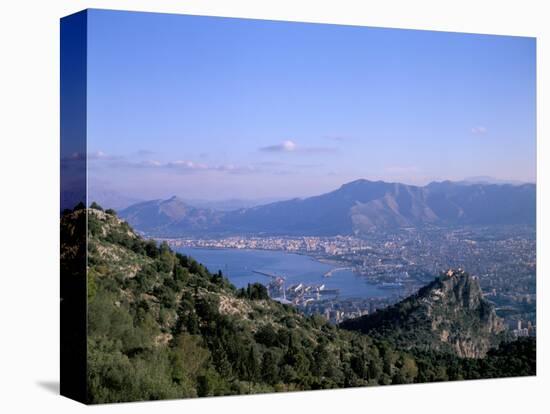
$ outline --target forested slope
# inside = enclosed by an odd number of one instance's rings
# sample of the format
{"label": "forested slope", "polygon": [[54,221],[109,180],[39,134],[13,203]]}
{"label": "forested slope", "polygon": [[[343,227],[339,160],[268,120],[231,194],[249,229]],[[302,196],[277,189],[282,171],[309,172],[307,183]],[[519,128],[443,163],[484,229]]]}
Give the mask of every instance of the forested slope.
{"label": "forested slope", "polygon": [[391,339],[377,338],[341,329],[328,323],[319,316],[305,317],[292,308],[269,299],[265,287],[257,284],[238,290],[219,273],[211,273],[193,259],[174,252],[166,245],[142,239],[111,210],[104,211],[95,205],[87,210],[80,206],[62,215],[62,261],[70,261],[72,229],[88,219],[88,400],[95,403],[329,388],[534,374],[534,341],[530,340],[509,344],[506,350],[490,351],[484,359],[462,359],[451,353],[408,351]]}

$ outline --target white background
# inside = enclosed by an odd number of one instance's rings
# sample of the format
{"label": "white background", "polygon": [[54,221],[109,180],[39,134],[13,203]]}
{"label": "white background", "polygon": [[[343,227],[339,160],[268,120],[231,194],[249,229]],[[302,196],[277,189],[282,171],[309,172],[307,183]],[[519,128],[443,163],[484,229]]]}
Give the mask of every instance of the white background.
{"label": "white background", "polygon": [[[484,412],[549,412],[550,403],[548,334],[543,325],[548,319],[548,283],[543,283],[542,274],[548,267],[548,216],[540,214],[548,204],[549,143],[543,139],[548,136],[550,55],[550,13],[544,9],[544,1],[468,0],[456,1],[418,0],[354,1],[218,0],[81,1],[77,0],[20,1],[13,0],[1,2],[0,25],[0,245],[0,410],[5,413],[20,412],[81,412],[87,409],[96,412],[240,412],[268,413],[293,412],[430,412],[447,413]],[[538,308],[538,377],[531,378],[384,387],[330,391],[112,405],[89,408],[57,395],[59,352],[58,212],[59,102],[59,18],[87,7],[106,8],[319,22],[516,35],[536,36],[538,57]]]}

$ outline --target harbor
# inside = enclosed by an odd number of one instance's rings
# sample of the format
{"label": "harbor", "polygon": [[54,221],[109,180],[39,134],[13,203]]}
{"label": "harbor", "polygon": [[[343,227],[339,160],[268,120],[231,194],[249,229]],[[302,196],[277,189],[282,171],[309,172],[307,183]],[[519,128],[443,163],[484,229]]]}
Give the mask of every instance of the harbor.
{"label": "harbor", "polygon": [[296,306],[305,305],[312,302],[332,296],[338,296],[340,291],[338,288],[326,288],[325,284],[309,284],[299,283],[288,286],[285,285],[286,278],[282,275],[256,270],[252,270],[253,273],[270,278],[271,280],[267,285],[268,292],[271,298],[287,303],[291,303]]}

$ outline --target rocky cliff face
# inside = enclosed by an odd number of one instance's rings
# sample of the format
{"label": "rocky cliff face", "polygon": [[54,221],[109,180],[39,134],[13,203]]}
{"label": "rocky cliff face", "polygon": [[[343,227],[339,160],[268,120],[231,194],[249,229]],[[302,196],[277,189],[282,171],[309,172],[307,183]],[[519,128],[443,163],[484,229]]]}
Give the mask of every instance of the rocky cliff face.
{"label": "rocky cliff face", "polygon": [[364,317],[344,322],[341,327],[391,339],[407,349],[434,350],[451,352],[461,357],[474,358],[483,357],[491,347],[498,342],[500,333],[504,331],[503,321],[497,317],[493,305],[484,299],[477,279],[462,270],[449,270],[414,295],[393,306]]}
{"label": "rocky cliff face", "polygon": [[495,337],[505,329],[501,319],[497,317],[493,306],[482,297],[482,293],[477,279],[462,271],[449,271],[438,280],[436,284],[420,301],[431,321],[431,331],[437,335],[442,343],[450,345],[457,355],[464,357],[482,357],[493,344]]}

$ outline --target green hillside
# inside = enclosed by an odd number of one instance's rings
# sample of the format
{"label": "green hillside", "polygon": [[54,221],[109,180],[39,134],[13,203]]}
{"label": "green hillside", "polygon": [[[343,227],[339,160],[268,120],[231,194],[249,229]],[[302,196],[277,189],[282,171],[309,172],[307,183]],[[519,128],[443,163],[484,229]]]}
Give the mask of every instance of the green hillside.
{"label": "green hillside", "polygon": [[450,351],[461,357],[477,358],[485,356],[489,349],[505,339],[503,321],[497,316],[493,305],[483,298],[478,280],[462,270],[449,270],[421,289],[415,294],[396,304],[370,315],[366,315],[356,319],[345,321],[339,326],[345,329],[359,331],[366,334],[387,339],[405,349]]}
{"label": "green hillside", "polygon": [[142,239],[112,211],[95,208],[66,211],[62,218],[62,262],[71,259],[73,230],[88,218],[88,401],[95,403],[317,389],[523,375],[534,375],[535,342],[530,339],[512,343],[490,352],[482,359],[462,359],[452,353],[429,350],[405,349],[396,338],[366,335],[341,329],[328,323],[319,316],[305,317],[293,308],[269,299],[264,286],[254,285],[238,290],[219,273],[213,274],[193,259],[171,251],[167,245]]}

